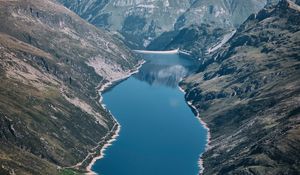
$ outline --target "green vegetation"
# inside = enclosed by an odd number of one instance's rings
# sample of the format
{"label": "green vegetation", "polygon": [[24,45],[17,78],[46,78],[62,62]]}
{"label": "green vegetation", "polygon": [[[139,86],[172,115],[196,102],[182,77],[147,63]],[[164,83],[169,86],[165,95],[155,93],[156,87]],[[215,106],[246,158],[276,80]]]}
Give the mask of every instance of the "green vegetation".
{"label": "green vegetation", "polygon": [[71,167],[84,159],[92,149],[98,146],[98,142],[105,136],[115,123],[110,114],[99,105],[97,88],[104,79],[111,79],[113,75],[103,75],[87,64],[88,61],[95,59],[107,64],[103,71],[110,72],[114,69],[119,69],[118,75],[129,72],[139,62],[134,56],[122,43],[105,32],[99,30],[59,4],[51,1],[45,0],[9,1],[0,1],[0,55],[1,59],[0,68],[0,172],[14,172],[19,175],[28,174],[58,174],[58,167]]}
{"label": "green vegetation", "polygon": [[77,171],[78,170],[63,168],[65,169],[63,169],[59,171],[59,175],[81,175],[85,174]]}
{"label": "green vegetation", "polygon": [[289,1],[281,1],[277,6],[262,10],[256,15],[252,15],[237,31],[233,38],[203,64],[198,73],[190,77],[181,84],[188,92],[186,98],[196,106],[202,119],[208,124],[211,134],[210,148],[203,154],[204,162],[204,174],[254,174],[258,175],[271,174],[300,174],[299,156],[300,142],[299,138],[300,132],[299,114],[300,94],[300,44],[300,27],[299,23],[300,15],[299,7]]}

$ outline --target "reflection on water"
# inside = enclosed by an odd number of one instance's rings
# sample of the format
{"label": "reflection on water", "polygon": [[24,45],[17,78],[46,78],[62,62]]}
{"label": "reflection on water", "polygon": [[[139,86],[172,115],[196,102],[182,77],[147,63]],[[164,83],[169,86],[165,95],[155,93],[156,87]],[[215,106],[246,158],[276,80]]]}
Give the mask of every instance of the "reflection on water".
{"label": "reflection on water", "polygon": [[195,64],[191,59],[179,57],[178,55],[165,55],[150,54],[143,55],[147,62],[143,65],[138,74],[127,79],[103,94],[104,103],[121,125],[121,129],[116,141],[106,150],[104,158],[97,161],[92,168],[94,171],[102,175],[194,175],[199,172],[198,162],[199,156],[205,149],[207,132],[201,125],[185,102],[184,95],[176,86],[179,81],[196,69]]}
{"label": "reflection on water", "polygon": [[197,64],[192,60],[188,58],[183,58],[178,55],[167,55],[154,54],[150,55],[145,55],[144,57],[147,62],[146,64],[142,66],[139,73],[134,75],[134,77],[140,80],[145,81],[151,85],[162,85],[174,88],[177,87],[178,84],[180,80],[190,74],[196,70],[196,66]]}

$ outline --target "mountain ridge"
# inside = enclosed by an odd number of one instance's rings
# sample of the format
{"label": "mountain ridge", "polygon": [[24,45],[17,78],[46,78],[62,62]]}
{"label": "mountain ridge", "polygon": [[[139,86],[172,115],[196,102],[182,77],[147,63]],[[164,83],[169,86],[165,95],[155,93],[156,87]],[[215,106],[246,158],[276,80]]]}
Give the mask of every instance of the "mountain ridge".
{"label": "mountain ridge", "polygon": [[[0,76],[1,80],[0,89],[0,174],[66,174],[75,172],[84,173],[86,167],[94,157],[99,155],[100,149],[115,132],[116,122],[106,109],[100,105],[98,91],[103,85],[128,76],[140,64],[139,60],[121,40],[106,31],[99,30],[53,0],[0,0]],[[178,24],[178,31],[165,31],[152,45],[162,42],[159,48],[181,48],[186,49],[199,59],[199,68],[195,75],[190,76],[183,80],[180,85],[186,92],[185,99],[193,104],[210,129],[211,138],[209,147],[202,157],[205,174],[299,174],[300,123],[299,118],[300,91],[299,87],[300,22],[299,0],[281,0],[278,5],[276,0],[267,0],[268,5],[257,13],[249,16],[224,43],[221,43],[225,35],[234,31],[233,23],[224,29],[208,18],[209,22],[192,25]],[[144,43],[148,36],[155,37],[154,33],[144,36],[142,25],[154,32],[155,25],[151,22],[146,24],[143,17],[129,17],[127,26],[122,26],[129,36],[138,36],[139,41],[129,40],[131,48]],[[95,13],[104,8],[112,1],[96,1],[84,0],[72,5],[73,1],[63,1],[72,9],[90,19],[89,10]],[[128,6],[143,1],[133,0],[124,2],[119,0],[109,7]],[[147,4],[138,4],[141,11],[152,8],[151,3]],[[206,11],[213,16],[218,10],[213,6]],[[207,51],[218,43],[222,44],[208,54]],[[186,1],[186,4],[196,4],[201,1]],[[138,24],[133,26],[137,31],[130,29],[137,19]],[[103,3],[98,6],[93,6],[93,3]],[[100,13],[100,22],[104,18]],[[80,3],[87,3],[82,7]]]}
{"label": "mountain ridge", "polygon": [[[252,13],[254,13],[261,9],[267,2],[267,0],[235,1],[230,0],[214,1],[213,2],[200,0],[190,1],[186,0],[182,1],[174,0],[160,1],[154,1],[136,0],[132,1],[116,0],[97,1],[91,0],[84,0],[76,3],[68,0],[60,0],[60,2],[97,27],[104,28],[110,31],[119,33],[128,46],[134,49],[139,49],[150,48],[147,46],[161,36],[172,31],[177,32],[184,28],[187,28],[191,25],[207,24],[222,27],[227,29],[231,29],[236,27],[240,24]],[[171,41],[174,35],[167,40]]]}
{"label": "mountain ridge", "polygon": [[241,26],[230,40],[214,53],[212,58],[202,65],[196,74],[183,81],[180,85],[187,91],[186,99],[194,105],[201,117],[209,126],[211,138],[209,147],[203,155],[204,174],[299,174],[299,149],[300,141],[298,136],[300,131],[299,114],[299,67],[300,49],[299,44],[300,38],[299,11],[292,7],[299,7],[290,1],[282,0],[278,5],[261,10],[257,15],[252,15]]}
{"label": "mountain ridge", "polygon": [[91,158],[98,155],[105,141],[107,134],[113,133],[116,122],[108,111],[102,107],[99,101],[98,89],[108,82],[127,77],[136,67],[139,63],[138,57],[129,50],[122,42],[105,31],[101,31],[55,1],[49,0],[30,0],[18,1],[10,0],[8,1],[0,1],[0,53],[1,57],[0,70],[1,83],[0,104],[0,152],[1,174],[58,174],[67,171],[64,167],[72,167],[83,160],[89,155],[91,156],[80,166],[78,171],[84,172]]}

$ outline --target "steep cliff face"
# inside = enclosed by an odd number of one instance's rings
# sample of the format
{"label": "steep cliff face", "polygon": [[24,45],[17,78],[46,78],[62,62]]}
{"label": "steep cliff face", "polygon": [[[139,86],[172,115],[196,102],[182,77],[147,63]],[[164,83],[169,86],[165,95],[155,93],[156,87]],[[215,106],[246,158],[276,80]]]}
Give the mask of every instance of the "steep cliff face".
{"label": "steep cliff face", "polygon": [[97,1],[89,0],[84,0],[76,3],[66,0],[60,0],[60,2],[96,26],[101,27],[118,32],[124,37],[127,44],[133,48],[144,48],[156,37],[164,32],[172,30],[177,18],[185,12],[190,6],[189,0],[118,0]]}
{"label": "steep cliff face", "polygon": [[234,27],[238,27],[242,23],[243,23],[248,16],[253,13],[256,13],[263,8],[266,4],[266,0],[207,0],[196,0],[186,12],[179,17],[177,22],[174,28],[178,28],[188,27],[191,25],[209,24],[214,23],[223,28]]}
{"label": "steep cliff face", "polygon": [[284,0],[280,2],[277,6],[264,9],[256,15],[252,15],[237,31],[235,35],[222,47],[214,55],[211,60],[207,60],[196,75],[190,77],[181,84],[188,92],[186,97],[197,109],[201,117],[208,125],[211,135],[209,147],[203,156],[204,162],[204,174],[299,174],[300,142],[299,138],[300,130],[300,80],[300,7],[293,2]]}
{"label": "steep cliff face", "polygon": [[[58,174],[59,166],[66,167],[75,165],[90,155],[87,160],[94,156],[98,149],[93,149],[103,144],[104,137],[114,129],[115,122],[107,111],[102,108],[98,101],[99,100],[96,87],[110,81],[118,79],[128,75],[138,62],[136,58],[122,43],[106,33],[89,24],[64,7],[51,0],[24,0],[20,1],[10,0],[0,1],[0,80],[0,174]],[[87,162],[82,162],[81,167],[85,167]]]}
{"label": "steep cliff face", "polygon": [[[190,27],[192,25],[197,25],[206,24],[228,29],[231,29],[236,27],[244,21],[250,14],[258,12],[267,2],[267,0],[220,0],[211,1],[211,0],[155,0],[105,0],[107,1],[91,0],[74,1],[66,0],[60,0],[60,2],[96,26],[105,28],[111,31],[116,31],[120,33],[129,46],[136,48],[160,49],[154,45],[160,40],[168,40],[164,42],[170,42],[181,29]],[[149,44],[162,34],[163,38],[159,38],[157,42],[149,46]],[[173,30],[172,34],[165,32],[169,32]]]}
{"label": "steep cliff face", "polygon": [[271,4],[272,3],[265,0],[239,0],[241,1],[233,0],[195,0],[188,10],[179,17],[174,25],[174,30],[164,33],[155,39],[147,48],[151,50],[156,50],[160,48],[165,49],[181,48],[191,53],[193,57],[199,58],[202,62],[207,57],[210,57],[210,53],[214,52],[232,36],[238,26],[244,22],[250,14],[256,13],[260,10],[267,4]]}
{"label": "steep cliff face", "polygon": [[235,32],[235,30],[230,28],[223,28],[217,27],[213,25],[207,24],[202,24],[200,25],[193,25],[189,27],[182,29],[178,31],[167,32],[163,34],[151,43],[148,47],[149,50],[156,50],[160,49],[164,50],[168,50],[180,48],[182,50],[186,51],[191,57],[201,61],[201,62],[207,58],[210,53],[217,49],[232,36]]}

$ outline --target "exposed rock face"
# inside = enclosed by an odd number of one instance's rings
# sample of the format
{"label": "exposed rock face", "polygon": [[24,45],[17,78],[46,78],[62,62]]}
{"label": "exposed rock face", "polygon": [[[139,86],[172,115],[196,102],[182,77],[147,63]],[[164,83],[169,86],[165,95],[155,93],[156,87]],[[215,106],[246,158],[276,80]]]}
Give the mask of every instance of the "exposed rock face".
{"label": "exposed rock face", "polygon": [[128,75],[138,62],[134,55],[119,41],[108,34],[87,23],[65,7],[50,0],[24,0],[20,1],[10,0],[0,1],[0,80],[0,174],[58,174],[57,166],[65,167],[74,165],[81,161],[91,152],[95,152],[94,148],[102,144],[98,144],[113,128],[115,122],[107,111],[102,108],[98,101],[99,99],[96,88],[100,84],[120,78]]}
{"label": "exposed rock face", "polygon": [[134,48],[144,48],[156,37],[160,35],[161,33],[172,30],[177,18],[185,12],[190,6],[189,0],[108,0],[104,1],[84,0],[77,2],[66,0],[60,0],[63,4],[96,26],[104,28],[121,33],[128,45]]}
{"label": "exposed rock face", "polygon": [[226,39],[230,39],[227,36],[231,36],[238,26],[244,22],[251,14],[256,13],[264,7],[267,3],[272,4],[264,0],[220,0],[196,0],[186,12],[179,17],[174,25],[174,30],[164,33],[155,39],[147,48],[151,50],[164,49],[180,48],[189,52],[195,57],[198,58],[202,61],[209,57],[212,49],[220,44],[223,44]]}
{"label": "exposed rock face", "polygon": [[300,174],[300,137],[300,52],[300,10],[299,6],[290,1],[283,0],[275,7],[264,9],[257,14],[250,16],[246,22],[238,29],[236,34],[218,51],[214,55],[211,60],[207,60],[196,75],[190,77],[181,84],[188,91],[186,98],[196,106],[203,120],[208,124],[211,134],[210,146],[203,156],[204,162],[204,174],[296,174]]}
{"label": "exposed rock face", "polygon": [[[103,1],[97,0],[82,0],[80,1],[58,0],[63,4],[96,26],[105,28],[111,31],[116,31],[120,33],[129,46],[136,48],[145,48],[154,40],[165,32],[175,31],[176,32],[191,25],[196,25],[207,24],[227,29],[236,27],[244,21],[250,14],[258,12],[266,4],[267,0],[192,0],[120,0],[107,0]],[[175,35],[168,35],[171,36],[167,38],[169,43]],[[152,48],[154,48],[152,43]]]}
{"label": "exposed rock face", "polygon": [[179,28],[188,27],[191,25],[210,24],[214,23],[220,27],[224,28],[233,27],[238,27],[242,23],[243,23],[248,16],[253,13],[256,13],[266,5],[266,0],[196,0],[191,6],[183,15],[179,17],[177,22],[174,28]]}
{"label": "exposed rock face", "polygon": [[178,31],[167,32],[163,34],[151,43],[148,47],[149,50],[159,50],[157,49],[169,50],[179,48],[188,52],[192,57],[202,61],[206,58],[209,53],[209,49],[212,48],[220,43],[226,35],[226,34],[231,36],[235,29],[225,28],[221,28],[207,24],[201,24],[200,26],[196,25],[193,25],[189,27],[182,29]]}

